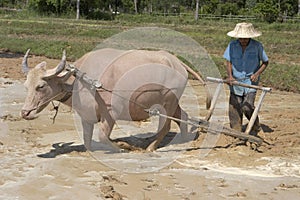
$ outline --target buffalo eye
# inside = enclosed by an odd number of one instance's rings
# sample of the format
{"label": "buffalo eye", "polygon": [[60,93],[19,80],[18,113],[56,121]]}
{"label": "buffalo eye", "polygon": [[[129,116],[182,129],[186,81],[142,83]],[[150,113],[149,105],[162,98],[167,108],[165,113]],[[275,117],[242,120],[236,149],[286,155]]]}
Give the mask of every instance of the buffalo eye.
{"label": "buffalo eye", "polygon": [[44,89],[46,85],[47,84],[43,83],[38,85],[37,84],[36,89],[38,91]]}

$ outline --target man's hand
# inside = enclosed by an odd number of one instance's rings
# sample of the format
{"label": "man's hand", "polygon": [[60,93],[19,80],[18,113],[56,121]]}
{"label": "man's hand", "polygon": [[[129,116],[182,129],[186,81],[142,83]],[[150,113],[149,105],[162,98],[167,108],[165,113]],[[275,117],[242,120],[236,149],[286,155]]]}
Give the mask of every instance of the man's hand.
{"label": "man's hand", "polygon": [[252,75],[251,76],[250,78],[252,82],[257,82],[259,77],[260,76],[256,73]]}
{"label": "man's hand", "polygon": [[266,68],[267,67],[269,62],[267,61],[266,61],[262,63],[258,71],[256,72],[252,75],[251,76],[250,78],[252,82],[257,82],[260,75],[260,74],[264,73],[263,72]]}
{"label": "man's hand", "polygon": [[227,84],[232,85],[232,83],[236,81],[236,80],[233,76],[229,76],[226,80]]}

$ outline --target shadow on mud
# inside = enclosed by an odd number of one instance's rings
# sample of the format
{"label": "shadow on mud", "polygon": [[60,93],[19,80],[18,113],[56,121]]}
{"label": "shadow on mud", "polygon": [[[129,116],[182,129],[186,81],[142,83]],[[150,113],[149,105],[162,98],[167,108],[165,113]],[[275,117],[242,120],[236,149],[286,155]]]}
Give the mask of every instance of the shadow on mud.
{"label": "shadow on mud", "polygon": [[[112,141],[118,144],[123,146],[126,143],[134,148],[141,149],[146,149],[148,145],[154,141],[156,137],[156,134],[152,135],[154,136],[148,137],[141,137],[131,136],[118,138]],[[164,138],[163,140],[158,147],[159,148],[166,146],[173,140],[177,133],[173,132],[169,132]],[[151,135],[150,132],[149,135]]]}
{"label": "shadow on mud", "polygon": [[67,154],[73,152],[86,152],[86,149],[84,145],[71,145],[75,142],[72,142],[68,143],[56,143],[51,146],[55,149],[52,149],[48,152],[43,154],[39,154],[37,155],[38,157],[47,158],[54,158],[59,155],[63,154]]}
{"label": "shadow on mud", "polygon": [[[156,135],[152,135],[154,136],[142,138],[142,137],[131,136],[118,138],[111,141],[114,144],[120,149],[118,150],[111,148],[104,143],[93,141],[91,146],[93,146],[92,151],[103,151],[107,154],[113,153],[124,152],[136,151],[143,152],[147,147],[150,144],[156,139]],[[59,155],[66,154],[73,152],[86,152],[87,150],[84,145],[74,145],[73,146],[74,142],[64,143],[56,143],[52,145],[53,149],[46,153],[42,154],[38,154],[37,156],[43,158],[54,158]],[[158,147],[159,148],[165,147],[171,144],[183,144],[189,141],[184,140],[177,140],[174,143],[174,139],[178,133],[173,132],[169,132]],[[188,140],[190,141],[196,139],[198,135]]]}
{"label": "shadow on mud", "polygon": [[[118,138],[111,141],[114,147],[105,143],[98,142],[94,141],[92,142],[93,150],[91,151],[102,151],[106,154],[116,153],[123,152],[128,152],[132,151],[137,152],[143,152],[147,147],[150,144],[155,140],[156,136],[155,134],[147,133],[153,136],[147,137],[142,137],[130,136]],[[53,149],[46,153],[37,155],[38,157],[47,158],[54,158],[59,155],[66,154],[73,152],[85,152],[87,151],[84,145],[74,145],[73,146],[74,142],[67,143],[56,143],[52,145]],[[190,137],[188,141],[180,139],[175,141],[174,139],[177,133],[173,132],[169,132],[158,147],[158,149],[170,145],[170,143],[175,144],[182,144],[188,142],[192,140],[196,140],[199,136],[199,134],[194,134],[194,137]],[[232,143],[224,145],[211,147],[207,147],[207,149],[226,149],[231,147],[238,146],[246,146],[246,141],[238,140]],[[266,133],[270,133],[275,131],[265,124],[261,124],[262,131]],[[206,149],[205,147],[190,147],[185,150],[190,151],[202,149]],[[170,152],[170,149],[166,150]]]}
{"label": "shadow on mud", "polygon": [[[265,124],[260,124],[261,128],[264,133],[271,133],[275,131],[272,129],[272,128]],[[242,127],[243,131],[243,133],[246,129],[248,125],[247,123],[246,125],[245,125]]]}
{"label": "shadow on mud", "polygon": [[[150,144],[156,139],[156,135],[151,134],[154,136],[146,137],[142,137],[130,136],[118,138],[110,141],[118,147],[118,149],[111,148],[105,144],[99,142],[93,141],[93,145],[94,147],[92,151],[104,151],[106,154],[122,152],[128,152],[132,151],[139,152],[143,152],[147,147]],[[84,145],[74,145],[73,146],[74,142],[67,143],[56,143],[52,145],[53,149],[46,153],[37,155],[38,157],[47,158],[54,158],[59,155],[66,154],[73,152],[85,152],[87,151]],[[177,133],[173,132],[169,132],[158,147],[158,148],[167,147],[170,143],[175,144],[182,144],[198,138],[199,134],[195,134],[193,138],[190,137],[188,141],[184,140],[177,140],[174,143],[174,139]],[[226,149],[235,146],[246,146],[246,141],[238,140],[232,143],[224,145],[211,147],[207,147],[207,149]],[[261,127],[264,133],[271,133],[275,131],[265,124],[261,124]],[[190,151],[202,149],[205,149],[205,147],[191,147],[186,149],[186,151]],[[272,144],[267,144],[270,145]]]}
{"label": "shadow on mud", "polygon": [[275,131],[267,125],[263,124],[261,124],[261,129],[262,127],[263,132],[267,133],[271,133]]}

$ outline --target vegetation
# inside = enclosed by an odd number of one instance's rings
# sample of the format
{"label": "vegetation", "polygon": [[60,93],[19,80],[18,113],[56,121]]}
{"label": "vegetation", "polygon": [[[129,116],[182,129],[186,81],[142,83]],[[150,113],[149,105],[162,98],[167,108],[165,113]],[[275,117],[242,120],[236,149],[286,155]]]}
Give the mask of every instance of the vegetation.
{"label": "vegetation", "polygon": [[29,9],[41,15],[53,16],[54,15],[58,17],[65,16],[76,16],[77,9],[79,9],[81,17],[87,19],[100,19],[109,20],[113,19],[117,13],[130,14],[155,14],[159,13],[165,15],[178,15],[182,13],[194,13],[196,10],[200,14],[229,15],[249,15],[254,16],[268,22],[273,22],[284,17],[291,16],[296,16],[299,11],[298,0],[218,0],[140,0],[63,0],[1,0],[0,7],[23,9]]}
{"label": "vegetation", "polygon": [[[67,19],[48,17],[38,17],[34,14],[25,11],[15,12],[0,11],[0,50],[18,53],[24,53],[29,47],[34,55],[43,55],[52,58],[60,58],[62,49],[67,49],[69,62],[77,59],[87,52],[93,49],[105,39],[113,35],[132,28],[137,27],[157,26],[172,29],[185,34],[193,39],[206,49],[218,67],[222,75],[225,76],[225,69],[224,60],[222,57],[224,50],[231,39],[225,34],[232,29],[239,20],[206,20],[202,19],[195,21],[192,16],[164,16],[138,15],[121,14],[116,16],[114,20],[110,21],[101,20]],[[264,34],[258,38],[263,43],[270,60],[270,64],[263,76],[262,80],[262,84],[283,90],[300,92],[300,79],[299,75],[300,65],[300,44],[299,23],[270,23],[254,21],[254,25]]]}

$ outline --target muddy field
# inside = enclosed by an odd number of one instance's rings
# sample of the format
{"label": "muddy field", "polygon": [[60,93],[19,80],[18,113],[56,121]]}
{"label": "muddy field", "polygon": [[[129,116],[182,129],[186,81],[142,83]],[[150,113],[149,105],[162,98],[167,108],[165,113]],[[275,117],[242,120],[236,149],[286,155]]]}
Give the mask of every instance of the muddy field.
{"label": "muddy field", "polygon": [[[0,199],[128,199],[132,200],[155,199],[251,199],[300,199],[300,94],[277,91],[267,94],[260,113],[262,129],[258,135],[267,142],[255,151],[230,137],[221,135],[210,137],[200,132],[199,138],[186,144],[174,144],[163,147],[153,153],[147,153],[139,151],[130,152],[112,153],[101,151],[97,153],[84,152],[74,111],[61,105],[54,125],[51,120],[55,113],[50,105],[43,111],[37,119],[30,121],[25,121],[19,115],[26,93],[22,84],[25,78],[21,71],[21,65],[22,55],[12,54],[1,52],[0,57],[0,164]],[[29,64],[33,66],[46,58],[32,56]],[[55,66],[59,61],[46,59],[49,66]],[[120,124],[113,133],[113,137],[118,138],[118,130],[124,125]],[[198,87],[196,95],[202,95],[203,91]],[[214,140],[213,145],[209,145],[209,140]],[[205,110],[203,105],[203,113],[201,117],[205,116]],[[223,125],[228,126],[226,119]]]}

